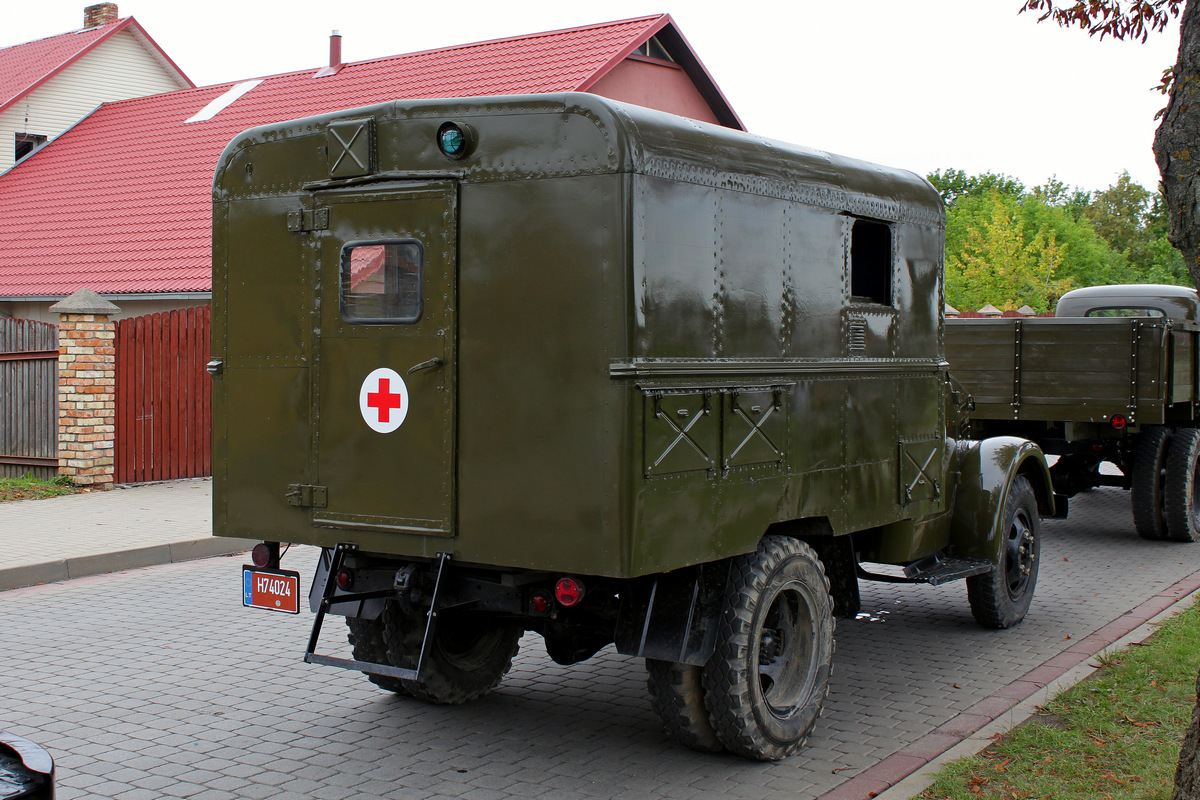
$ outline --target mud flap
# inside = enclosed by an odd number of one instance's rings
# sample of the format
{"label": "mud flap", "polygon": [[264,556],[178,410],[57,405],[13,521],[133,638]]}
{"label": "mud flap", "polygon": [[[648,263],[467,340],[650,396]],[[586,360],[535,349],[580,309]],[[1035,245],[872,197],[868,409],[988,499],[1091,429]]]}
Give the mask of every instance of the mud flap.
{"label": "mud flap", "polygon": [[615,645],[618,653],[663,661],[702,666],[715,650],[718,619],[729,573],[728,562],[720,561],[636,579],[622,595],[622,604],[615,637]]}

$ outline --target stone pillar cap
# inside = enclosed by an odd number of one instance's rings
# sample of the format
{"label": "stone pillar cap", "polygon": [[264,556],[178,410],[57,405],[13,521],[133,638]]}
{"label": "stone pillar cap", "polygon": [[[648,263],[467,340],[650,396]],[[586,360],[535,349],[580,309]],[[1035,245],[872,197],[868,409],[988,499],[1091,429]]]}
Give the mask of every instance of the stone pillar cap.
{"label": "stone pillar cap", "polygon": [[50,306],[49,310],[61,314],[72,314],[76,315],[89,314],[97,314],[110,315],[120,312],[120,307],[105,299],[90,289],[82,288],[65,299]]}

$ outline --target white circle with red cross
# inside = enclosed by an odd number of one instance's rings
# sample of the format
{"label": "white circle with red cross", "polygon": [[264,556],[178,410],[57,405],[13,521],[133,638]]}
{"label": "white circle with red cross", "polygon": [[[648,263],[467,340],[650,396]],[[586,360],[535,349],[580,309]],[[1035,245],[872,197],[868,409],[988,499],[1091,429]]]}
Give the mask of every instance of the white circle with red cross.
{"label": "white circle with red cross", "polygon": [[378,368],[371,372],[362,383],[359,396],[360,409],[363,419],[372,430],[381,433],[389,433],[399,428],[406,418],[409,407],[409,397],[405,382],[399,374],[389,368]]}

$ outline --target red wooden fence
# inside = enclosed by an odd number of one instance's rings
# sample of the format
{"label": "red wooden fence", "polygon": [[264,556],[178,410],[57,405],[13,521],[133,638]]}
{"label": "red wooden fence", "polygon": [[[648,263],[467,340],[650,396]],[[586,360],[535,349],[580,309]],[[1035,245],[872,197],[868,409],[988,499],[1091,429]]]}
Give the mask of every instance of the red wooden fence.
{"label": "red wooden fence", "polygon": [[119,320],[116,325],[116,382],[115,479],[119,484],[211,475],[211,381],[205,370],[210,351],[210,308],[195,307]]}

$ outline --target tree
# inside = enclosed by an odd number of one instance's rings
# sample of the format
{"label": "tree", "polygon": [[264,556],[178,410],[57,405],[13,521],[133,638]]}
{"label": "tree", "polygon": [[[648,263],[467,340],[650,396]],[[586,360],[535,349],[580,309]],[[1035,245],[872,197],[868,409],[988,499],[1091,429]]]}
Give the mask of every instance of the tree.
{"label": "tree", "polygon": [[1153,193],[1138,184],[1125,171],[1109,189],[1094,192],[1084,212],[1100,236],[1118,253],[1123,254],[1128,262],[1128,282],[1186,284],[1191,282],[1180,253],[1169,242],[1167,236],[1169,227],[1162,193]]}
{"label": "tree", "polygon": [[1027,237],[1020,206],[1012,196],[993,190],[983,197],[979,206],[984,215],[963,231],[965,240],[956,252],[948,252],[946,263],[946,301],[960,308],[972,309],[990,303],[1004,310],[1012,310],[1027,304],[1040,312],[1049,311],[1059,296],[1070,287],[1070,282],[1056,277],[1067,248],[1057,242],[1057,231],[1043,224]]}
{"label": "tree", "polygon": [[987,172],[977,175],[969,175],[964,171],[951,168],[937,170],[926,177],[939,192],[947,205],[951,205],[962,196],[978,196],[993,191],[1016,196],[1022,195],[1025,191],[1024,185],[1017,179],[1006,175]]}
{"label": "tree", "polygon": [[1200,153],[1192,153],[1200,138],[1200,0],[1134,0],[1123,4],[1118,0],[1079,0],[1069,5],[1056,5],[1055,0],[1026,0],[1020,10],[1042,13],[1039,21],[1050,19],[1063,26],[1080,28],[1092,35],[1145,40],[1151,31],[1162,30],[1170,19],[1179,16],[1182,7],[1179,54],[1175,66],[1164,74],[1163,87],[1169,99],[1154,141],[1154,150],[1161,175],[1163,191],[1170,221],[1169,240],[1180,251],[1193,283],[1200,287]]}

